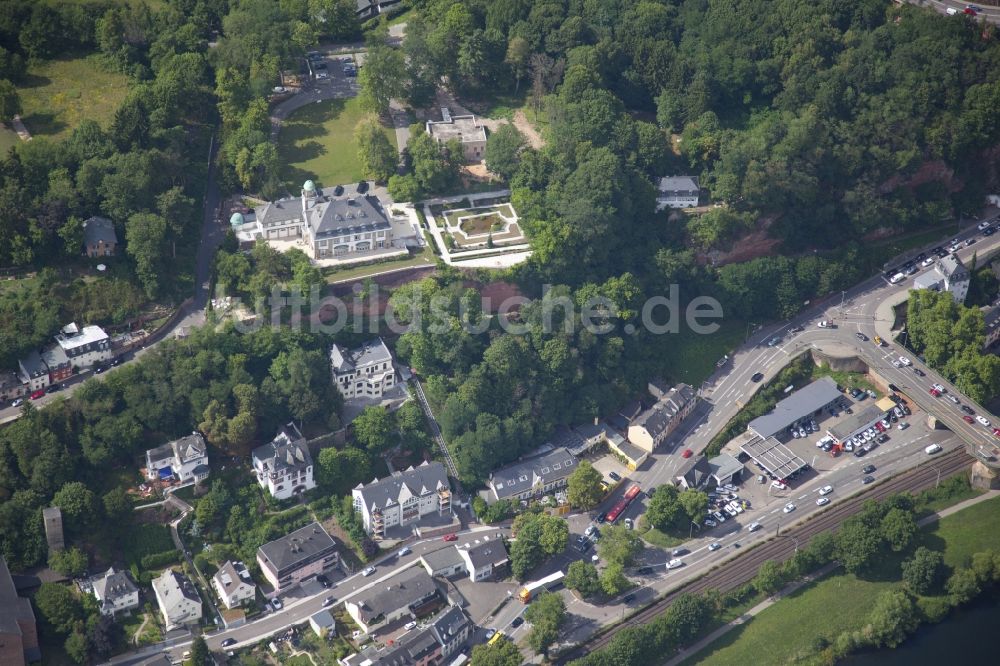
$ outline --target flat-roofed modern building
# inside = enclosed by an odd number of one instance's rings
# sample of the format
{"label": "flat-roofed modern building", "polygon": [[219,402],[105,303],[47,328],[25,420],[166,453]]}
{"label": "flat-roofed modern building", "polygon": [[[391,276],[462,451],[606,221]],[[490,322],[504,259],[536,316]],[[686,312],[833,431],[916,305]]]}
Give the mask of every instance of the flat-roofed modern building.
{"label": "flat-roofed modern building", "polygon": [[257,560],[262,572],[277,593],[283,592],[308,578],[319,574],[338,563],[338,555],[335,542],[318,522],[313,522],[285,536],[262,545],[257,552]]}

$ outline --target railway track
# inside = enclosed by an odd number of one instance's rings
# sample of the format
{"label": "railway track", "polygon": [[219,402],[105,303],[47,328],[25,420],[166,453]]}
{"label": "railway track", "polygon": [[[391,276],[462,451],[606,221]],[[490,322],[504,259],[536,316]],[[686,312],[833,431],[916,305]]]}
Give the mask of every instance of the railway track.
{"label": "railway track", "polygon": [[673,601],[683,594],[696,594],[711,589],[726,593],[752,580],[763,562],[770,560],[782,562],[794,555],[796,545],[805,546],[811,537],[822,532],[835,529],[847,518],[858,512],[866,500],[881,499],[903,492],[918,492],[934,485],[939,478],[944,478],[969,466],[975,460],[962,449],[957,449],[919,467],[896,476],[834,506],[801,524],[786,529],[779,538],[774,538],[725,563],[701,577],[681,586],[607,631],[559,656],[556,664],[565,664],[605,647],[621,629],[646,624],[666,610]]}

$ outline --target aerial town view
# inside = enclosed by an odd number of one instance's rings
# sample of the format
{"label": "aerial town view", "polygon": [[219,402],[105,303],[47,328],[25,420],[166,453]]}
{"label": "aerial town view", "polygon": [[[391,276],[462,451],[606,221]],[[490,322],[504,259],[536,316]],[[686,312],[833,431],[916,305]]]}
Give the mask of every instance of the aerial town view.
{"label": "aerial town view", "polygon": [[930,666],[997,663],[988,639],[1000,617],[1000,0],[413,0],[0,0],[0,666],[519,666],[523,664],[590,666]]}

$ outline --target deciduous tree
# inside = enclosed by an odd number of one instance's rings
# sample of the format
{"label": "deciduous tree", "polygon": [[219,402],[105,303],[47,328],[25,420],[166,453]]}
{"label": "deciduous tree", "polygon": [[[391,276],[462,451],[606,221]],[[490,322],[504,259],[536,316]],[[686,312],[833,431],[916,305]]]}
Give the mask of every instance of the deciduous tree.
{"label": "deciduous tree", "polygon": [[368,119],[360,122],[355,130],[355,139],[358,145],[358,155],[362,165],[364,177],[385,183],[395,173],[399,160],[397,149],[392,145],[378,121],[374,119]]}
{"label": "deciduous tree", "polygon": [[593,467],[589,461],[583,460],[571,474],[567,481],[568,500],[573,507],[588,511],[599,504],[605,493],[601,487],[602,475]]}

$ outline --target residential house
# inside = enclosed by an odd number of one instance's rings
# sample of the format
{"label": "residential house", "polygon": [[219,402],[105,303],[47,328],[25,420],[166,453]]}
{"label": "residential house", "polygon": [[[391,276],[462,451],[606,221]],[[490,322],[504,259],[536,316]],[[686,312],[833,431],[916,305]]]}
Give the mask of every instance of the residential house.
{"label": "residential house", "polygon": [[89,257],[107,257],[115,254],[117,245],[117,238],[113,222],[106,218],[95,216],[83,221],[84,254]]}
{"label": "residential house", "polygon": [[259,484],[275,498],[282,500],[315,488],[315,482],[313,476],[313,462],[306,441],[294,423],[290,423],[283,427],[272,441],[253,450],[252,455],[253,468]]}
{"label": "residential house", "polygon": [[190,481],[201,482],[209,476],[207,445],[202,435],[196,431],[191,434],[146,451],[146,476],[148,480],[174,478],[182,484]]}
{"label": "residential house", "polygon": [[415,617],[424,609],[441,600],[441,595],[434,580],[420,567],[411,566],[380,582],[349,597],[345,601],[346,610],[365,633],[371,633],[374,629],[390,624],[403,617]]}
{"label": "residential house", "polygon": [[337,661],[342,666],[433,666],[441,663],[441,646],[430,627],[409,631],[384,646],[373,645]]}
{"label": "residential house", "polygon": [[369,254],[390,247],[392,243],[392,228],[377,198],[354,193],[347,194],[344,187],[317,189],[312,180],[304,182],[299,199],[287,198],[267,203],[255,209],[256,227],[247,234],[267,240],[300,240],[306,247],[306,254],[315,259]]}
{"label": "residential house", "polygon": [[362,398],[381,398],[385,391],[396,384],[392,354],[381,338],[376,338],[355,349],[347,350],[334,343],[331,348],[330,357],[334,384],[345,399]]}
{"label": "residential house", "polygon": [[971,274],[955,253],[936,260],[933,268],[914,278],[913,289],[931,289],[939,291],[949,291],[956,303],[964,303],[967,295],[971,278]]}
{"label": "residential house", "polygon": [[152,581],[153,590],[167,631],[186,626],[197,624],[202,616],[202,601],[192,582],[183,574],[168,569]]}
{"label": "residential house", "polygon": [[21,666],[29,662],[41,660],[36,622],[31,603],[29,599],[18,596],[14,583],[5,559],[0,555],[0,664],[7,666]]}
{"label": "residential house", "polygon": [[453,605],[433,619],[430,627],[441,646],[441,657],[446,658],[458,651],[467,640],[474,629],[473,623],[460,606]]}
{"label": "residential house", "polygon": [[68,356],[61,346],[56,345],[46,349],[41,353],[41,357],[49,372],[49,378],[50,384],[56,384],[65,380],[72,376],[74,371],[74,367]]}
{"label": "residential house", "polygon": [[676,485],[686,489],[697,489],[701,488],[707,484],[711,478],[713,470],[708,461],[707,457],[703,455],[695,455],[683,461],[675,472],[674,480]]}
{"label": "residential house", "polygon": [[698,206],[700,191],[697,177],[689,176],[669,176],[661,178],[658,185],[657,204],[657,211],[663,210],[667,208],[689,208]]}
{"label": "residential house", "polygon": [[993,305],[981,308],[984,317],[985,337],[983,348],[985,350],[990,348],[1000,340],[1000,301],[996,301]]}
{"label": "residential house", "polygon": [[356,0],[356,14],[360,20],[365,20],[370,19],[383,13],[388,8],[398,4],[402,0]]}
{"label": "residential house", "polygon": [[472,162],[481,161],[484,157],[487,139],[485,128],[473,115],[461,115],[453,116],[447,107],[441,108],[442,120],[438,121],[428,120],[426,124],[426,132],[440,144],[453,140],[458,140],[461,144],[464,160]]}
{"label": "residential house", "polygon": [[318,612],[310,616],[309,621],[310,626],[318,637],[323,638],[335,631],[336,625],[335,620],[328,609],[323,609]]}
{"label": "residential house", "polygon": [[99,609],[102,615],[114,617],[118,613],[127,612],[139,607],[139,590],[125,571],[117,571],[112,567],[92,581],[92,591],[99,604]]}
{"label": "residential house", "polygon": [[33,392],[46,388],[50,385],[50,380],[48,368],[37,351],[31,351],[23,358],[19,360],[19,374],[21,381],[27,385],[28,391]]}
{"label": "residential house", "polygon": [[522,500],[542,495],[565,487],[569,476],[576,467],[578,461],[565,447],[559,447],[547,453],[520,461],[491,473],[488,483],[490,501],[497,501],[501,499]]}
{"label": "residential house", "polygon": [[294,586],[303,580],[319,574],[338,563],[338,555],[335,542],[318,522],[313,522],[280,538],[260,546],[257,551],[257,561],[265,577],[273,587],[276,593],[280,593]]}
{"label": "residential house", "polygon": [[110,360],[114,354],[112,350],[110,338],[101,327],[94,325],[87,325],[81,329],[74,323],[70,323],[62,328],[60,333],[55,336],[56,342],[68,358],[73,367],[79,370]]}
{"label": "residential house", "polygon": [[696,403],[696,394],[691,387],[683,383],[665,391],[655,382],[649,386],[650,391],[657,399],[656,403],[638,415],[629,425],[627,436],[628,441],[649,453],[653,452],[677,427],[692,411]]}
{"label": "residential house", "polygon": [[483,542],[466,543],[456,547],[464,563],[470,580],[474,582],[482,581],[493,577],[495,573],[506,568],[509,563],[508,553],[503,541],[499,539],[491,540],[487,537],[483,537]]}
{"label": "residential house", "polygon": [[0,373],[0,401],[6,401],[11,400],[25,396],[28,391],[28,384],[20,378],[17,373],[9,371],[4,371]]}
{"label": "residential house", "polygon": [[448,547],[422,554],[419,558],[420,563],[430,576],[447,578],[467,573],[467,564],[456,548]]}
{"label": "residential house", "polygon": [[403,526],[417,523],[426,516],[451,516],[451,493],[446,469],[442,463],[425,461],[422,465],[395,472],[390,476],[374,480],[366,485],[360,484],[352,490],[354,507],[361,514],[364,530],[378,540],[385,537],[387,530],[395,526]]}
{"label": "residential house", "polygon": [[256,587],[246,567],[242,562],[227,560],[218,570],[212,579],[213,588],[226,607],[232,609],[254,599],[256,594]]}

